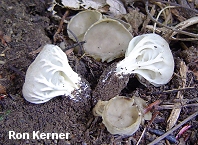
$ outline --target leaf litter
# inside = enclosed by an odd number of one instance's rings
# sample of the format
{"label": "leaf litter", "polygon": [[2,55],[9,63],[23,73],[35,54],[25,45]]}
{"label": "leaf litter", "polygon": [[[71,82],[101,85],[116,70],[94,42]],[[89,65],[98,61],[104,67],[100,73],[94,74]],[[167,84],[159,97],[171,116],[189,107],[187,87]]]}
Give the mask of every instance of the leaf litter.
{"label": "leaf litter", "polygon": [[[64,29],[69,19],[75,14],[89,8],[99,10],[106,14],[123,20],[131,24],[134,35],[153,32],[153,30],[165,38],[169,42],[175,58],[180,58],[176,63],[175,73],[170,83],[159,88],[151,86],[145,87],[139,83],[133,84],[131,77],[126,85],[122,84],[121,95],[127,95],[138,94],[150,103],[159,100],[163,102],[157,106],[152,107],[153,111],[160,111],[159,115],[154,119],[150,126],[154,129],[161,129],[166,133],[158,138],[154,135],[146,130],[138,144],[153,144],[158,143],[164,138],[170,134],[176,136],[182,126],[188,123],[192,126],[188,130],[192,135],[184,142],[193,144],[197,142],[196,134],[197,120],[196,118],[198,109],[197,90],[197,45],[196,41],[198,37],[195,29],[197,26],[197,3],[190,2],[190,4],[177,2],[173,3],[159,0],[156,2],[149,1],[149,3],[141,1],[113,1],[97,0],[91,1],[87,0],[59,1],[50,1],[52,7],[44,6],[54,13],[51,20],[56,21],[55,24],[48,22],[49,26],[44,26],[46,32],[50,38],[54,38],[54,42],[58,44],[62,41],[71,47],[71,52],[67,51],[69,54],[73,53],[73,48],[78,46],[79,42],[75,46],[72,41],[68,39],[67,34]],[[0,81],[2,88],[4,94],[6,89],[7,96],[15,96],[15,100],[11,99],[14,97],[7,97],[1,100],[1,110],[5,115],[1,116],[1,127],[4,128],[3,135],[9,128],[6,124],[13,124],[16,130],[29,131],[34,129],[47,130],[57,130],[57,127],[70,128],[69,131],[76,135],[71,138],[67,143],[98,144],[108,144],[112,143],[117,144],[136,144],[142,133],[142,128],[135,135],[128,137],[122,137],[114,136],[108,133],[99,118],[95,119],[90,115],[86,118],[82,118],[82,124],[73,116],[75,108],[71,107],[70,101],[62,99],[52,100],[48,105],[40,106],[37,108],[23,100],[20,89],[25,76],[18,75],[17,71],[24,73],[30,63],[34,57],[30,52],[36,51],[40,44],[44,45],[46,41],[53,42],[48,38],[42,37],[45,42],[40,42],[36,41],[36,45],[32,42],[28,41],[27,36],[22,31],[23,37],[21,37],[19,31],[17,36],[6,29],[8,26],[16,31],[7,21],[2,27],[7,35],[8,31],[15,37],[6,41],[2,34],[1,51],[2,53],[7,45],[12,48],[5,53],[6,57],[6,63],[0,64],[2,69],[1,73],[2,77]],[[98,82],[101,74],[111,64],[98,62],[88,56],[80,54],[70,57],[72,67],[79,71],[87,80],[90,84],[93,90]],[[25,7],[31,11],[27,16],[31,16],[34,12],[38,14],[41,10],[30,8],[41,7],[36,1],[35,5],[28,3]],[[33,123],[34,127],[22,127],[21,121],[31,122],[39,119],[39,124]],[[64,11],[65,9],[70,12],[63,18],[63,14],[54,7],[58,7]],[[160,11],[169,5],[174,6],[174,8],[168,8],[156,19]],[[56,116],[58,111],[59,115],[65,111],[69,114],[65,116],[61,116],[61,120]],[[20,116],[24,113],[24,120],[19,120],[16,115]],[[178,16],[179,8],[183,9],[182,15]],[[20,76],[18,78],[11,78],[13,73]],[[48,120],[55,122],[50,128]],[[60,103],[65,106],[65,104],[70,107],[60,108]],[[18,43],[16,37],[24,38]],[[17,119],[16,123],[11,121],[13,117]],[[10,143],[5,138],[2,143]],[[91,120],[87,127],[82,126]],[[27,58],[18,57],[29,54]],[[13,69],[9,69],[8,64],[12,65]],[[83,133],[86,129],[87,134],[84,137]],[[49,141],[40,141],[43,143],[49,143]],[[24,46],[28,46],[28,54],[27,51]],[[165,122],[160,122],[160,119],[167,121]],[[5,86],[4,79],[8,82]],[[15,51],[16,55],[10,55]],[[79,129],[72,129],[77,126]],[[153,26],[156,22],[156,28]],[[113,89],[114,93],[118,91]],[[31,112],[37,112],[36,115]],[[64,143],[61,140],[59,144]],[[24,21],[28,21],[25,17]],[[60,24],[58,29],[56,26]],[[26,110],[22,110],[25,106]],[[61,18],[63,23],[60,23]],[[192,12],[190,15],[188,11]],[[54,104],[56,108],[52,107]],[[9,80],[15,80],[14,82]],[[5,111],[12,109],[11,111]],[[46,113],[44,110],[48,110]],[[20,141],[16,141],[18,144]],[[17,64],[18,62],[21,66]],[[76,64],[81,63],[81,65]],[[165,143],[165,141],[160,142]]]}

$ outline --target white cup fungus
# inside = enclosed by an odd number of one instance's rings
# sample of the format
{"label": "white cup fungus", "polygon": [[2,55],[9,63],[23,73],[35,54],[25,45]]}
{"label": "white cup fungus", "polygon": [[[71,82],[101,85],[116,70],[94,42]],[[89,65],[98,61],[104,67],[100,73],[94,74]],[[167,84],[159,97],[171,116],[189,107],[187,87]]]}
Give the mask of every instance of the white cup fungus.
{"label": "white cup fungus", "polygon": [[[86,11],[82,11],[77,14],[73,17],[71,19],[68,24],[67,29],[68,29],[73,32],[80,42],[81,40],[82,42],[85,33],[91,25],[98,21],[98,20],[102,19],[102,14],[100,12],[93,10],[84,10]],[[72,32],[67,31],[68,33],[69,38],[73,40],[74,41],[76,41],[74,37],[71,33]]]}
{"label": "white cup fungus", "polygon": [[118,21],[113,19],[106,18],[96,22],[90,27],[89,28],[86,32],[83,40],[87,42],[83,45],[84,47],[84,52],[90,55],[95,59],[98,60],[102,60],[102,62],[106,61],[109,62],[124,55],[129,43],[132,38],[132,36],[130,32],[125,28],[125,26]]}
{"label": "white cup fungus", "polygon": [[137,36],[133,38],[130,42],[125,54],[125,58],[117,64],[116,70],[116,74],[136,74],[139,80],[144,84],[143,79],[143,78],[148,81],[155,86],[160,86],[165,84],[169,82],[173,74],[174,70],[174,60],[168,43],[160,35],[154,34],[142,34],[144,35]]}
{"label": "white cup fungus", "polygon": [[107,101],[101,101],[99,100],[93,110],[93,114],[96,116],[101,116],[103,120],[103,123],[111,134],[127,135],[131,135],[134,133],[138,130],[141,123],[144,123],[144,120],[150,120],[152,116],[150,112],[149,112],[145,114],[144,113],[143,111],[146,106],[146,102],[142,99],[138,97],[133,96],[135,97],[130,98],[123,96],[117,96]]}
{"label": "white cup fungus", "polygon": [[[87,10],[80,12],[73,17],[68,24],[67,29],[71,30],[69,32],[68,30],[68,35],[72,40],[76,41],[73,35],[74,34],[80,42],[81,41],[85,41],[84,48],[84,52],[88,55],[92,56],[96,60],[104,62],[105,61],[109,62],[117,58],[124,56],[125,52],[127,48],[128,44],[132,38],[132,34],[129,31],[130,27],[131,28],[129,24],[120,20],[111,19],[104,16],[99,12],[94,10]],[[73,34],[70,33],[73,32]]]}
{"label": "white cup fungus", "polygon": [[25,80],[22,91],[24,98],[29,102],[37,104],[46,102],[53,98],[57,96],[63,95],[68,96],[75,100],[76,99],[74,94],[73,93],[76,89],[79,93],[80,91],[81,79],[76,72],[74,72],[68,63],[68,60],[66,55],[58,46],[50,44],[48,44],[44,46],[44,47],[29,67],[26,73]]}

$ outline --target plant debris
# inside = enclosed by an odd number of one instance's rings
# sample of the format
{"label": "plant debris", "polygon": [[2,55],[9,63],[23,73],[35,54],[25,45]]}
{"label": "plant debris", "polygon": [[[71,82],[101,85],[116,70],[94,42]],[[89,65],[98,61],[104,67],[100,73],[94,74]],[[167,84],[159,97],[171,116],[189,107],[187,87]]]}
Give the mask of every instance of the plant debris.
{"label": "plant debris", "polygon": [[[198,77],[198,63],[197,59],[198,39],[198,1],[176,0],[168,1],[158,0],[154,1],[114,0],[33,0],[29,1],[7,0],[0,0],[0,19],[1,23],[0,32],[0,133],[1,138],[0,144],[54,144],[58,145],[67,144],[111,144],[128,145],[137,144],[142,145],[146,144],[150,145],[155,144],[169,144],[168,142],[178,142],[181,144],[196,144],[198,141],[197,131],[198,122],[197,118],[198,114],[198,93],[197,89]],[[124,25],[129,32],[134,37],[150,33],[154,33],[164,38],[168,42],[175,64],[173,76],[164,84],[157,87],[149,83],[140,83],[134,74],[128,74],[118,79],[114,74],[116,70],[116,65],[124,59],[124,57],[120,57],[107,62],[103,62],[95,59],[84,51],[84,46],[89,42],[80,39],[72,30],[67,29],[68,24],[73,17],[86,10],[99,11],[102,15],[102,19],[106,18],[118,21]],[[22,89],[25,79],[25,74],[29,66],[35,59],[45,44],[53,44],[59,46],[67,56],[70,67],[81,77],[85,79],[85,83],[89,86],[84,93],[89,94],[89,98],[82,101],[75,101],[69,97],[64,96],[60,96],[53,98],[47,102],[40,104],[33,104],[26,101],[22,95]],[[136,96],[146,101],[149,105],[144,108],[143,112],[151,111],[153,118],[149,121],[145,121],[132,136],[116,135],[110,134],[102,122],[102,118],[93,115],[92,110],[99,100],[107,101],[116,96]],[[31,133],[35,131],[54,133],[66,132],[70,133],[69,139],[41,139],[37,140],[33,139],[9,139],[9,131],[14,131],[20,133]],[[145,61],[150,58],[150,54],[146,56]],[[70,39],[69,35],[73,36],[74,40]],[[100,39],[106,39],[102,35]],[[163,53],[162,57],[167,55]],[[154,65],[158,66],[158,62]]]}

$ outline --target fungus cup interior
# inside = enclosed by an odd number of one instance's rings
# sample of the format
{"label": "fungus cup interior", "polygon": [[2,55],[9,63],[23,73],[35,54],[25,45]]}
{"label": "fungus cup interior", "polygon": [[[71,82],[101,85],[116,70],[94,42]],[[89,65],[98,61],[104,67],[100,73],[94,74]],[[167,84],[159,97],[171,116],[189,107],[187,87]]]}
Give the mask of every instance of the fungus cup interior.
{"label": "fungus cup interior", "polygon": [[[129,31],[131,28],[129,24],[121,20],[111,19],[104,16],[99,12],[94,10],[86,10],[81,12],[80,12],[73,17],[71,19],[67,27],[68,31],[68,36],[74,41],[76,41],[75,36],[74,38],[73,34],[77,37],[78,41],[85,41],[84,48],[85,53],[91,56],[95,59],[99,61],[101,60],[102,62],[106,61],[109,62],[117,58],[124,56],[125,52],[127,48],[128,44],[132,38],[132,34]],[[74,51],[77,51],[76,47]]]}
{"label": "fungus cup interior", "polygon": [[84,36],[84,38],[83,40],[87,42],[84,45],[84,52],[90,55],[95,59],[98,60],[102,60],[102,62],[106,61],[109,62],[124,55],[127,48],[128,44],[132,38],[132,36],[130,32],[118,21],[111,19],[106,18],[96,22],[88,29]]}
{"label": "fungus cup interior", "polygon": [[[76,36],[80,42],[81,40],[82,42],[85,33],[91,25],[100,20],[101,18],[102,20],[102,14],[100,12],[93,10],[85,10],[87,11],[82,11],[77,14],[73,17],[71,19],[69,23],[68,24],[67,29],[71,30]],[[73,41],[77,41],[76,40],[73,35],[72,35],[70,31],[67,31],[68,33],[69,38],[73,40]]]}
{"label": "fungus cup interior", "polygon": [[124,96],[117,96],[107,101],[98,101],[98,102],[95,107],[94,106],[93,112],[95,116],[102,116],[103,122],[109,132],[112,134],[127,135],[131,135],[137,131],[141,123],[144,123],[144,120],[150,120],[152,116],[150,112],[146,114],[144,114],[144,108],[146,104],[146,102],[142,99],[138,97],[129,98]]}
{"label": "fungus cup interior", "polygon": [[134,106],[134,100],[130,98],[120,97],[116,97],[118,98],[111,99],[108,104],[108,105],[105,106],[105,111],[103,116],[105,116],[105,120],[109,123],[118,128],[125,128],[130,126],[135,123],[140,115],[137,106]]}

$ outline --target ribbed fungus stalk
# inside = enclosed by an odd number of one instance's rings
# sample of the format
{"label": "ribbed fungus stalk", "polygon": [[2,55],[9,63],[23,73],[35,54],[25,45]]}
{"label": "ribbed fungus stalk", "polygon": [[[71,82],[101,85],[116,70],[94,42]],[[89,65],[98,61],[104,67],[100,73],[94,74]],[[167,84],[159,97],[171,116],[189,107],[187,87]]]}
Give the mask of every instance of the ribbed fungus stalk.
{"label": "ribbed fungus stalk", "polygon": [[125,54],[125,58],[117,64],[116,69],[116,75],[136,74],[140,82],[144,84],[143,79],[147,80],[149,82],[155,86],[160,86],[165,84],[169,82],[173,74],[174,70],[174,60],[168,43],[160,35],[154,34],[146,34],[138,36],[137,36],[133,38],[130,42],[127,50]]}
{"label": "ribbed fungus stalk", "polygon": [[83,86],[84,90],[88,88],[88,85],[84,82],[82,80],[80,76],[75,72],[72,69],[68,63],[68,60],[66,55],[58,46],[50,44],[48,44],[44,46],[44,47],[29,67],[26,73],[25,80],[22,91],[24,98],[28,101],[37,104],[46,102],[53,98],[57,96],[63,95],[68,96],[72,99],[77,101],[80,99],[79,94],[81,94],[81,87]]}

